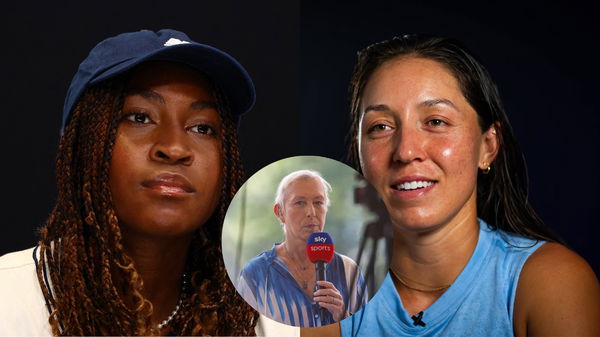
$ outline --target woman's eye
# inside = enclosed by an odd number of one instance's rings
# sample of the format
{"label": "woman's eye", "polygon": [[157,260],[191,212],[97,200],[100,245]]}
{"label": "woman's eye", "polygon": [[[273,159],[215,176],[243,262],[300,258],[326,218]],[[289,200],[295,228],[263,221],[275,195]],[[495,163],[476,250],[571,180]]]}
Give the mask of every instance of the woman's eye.
{"label": "woman's eye", "polygon": [[133,113],[126,115],[126,119],[132,122],[144,124],[146,124],[150,122],[150,120],[149,116],[143,113]]}
{"label": "woman's eye", "polygon": [[439,126],[447,125],[448,123],[440,119],[432,119],[426,122],[427,125],[436,127]]}
{"label": "woman's eye", "polygon": [[372,126],[368,129],[367,133],[379,132],[384,131],[391,130],[392,128],[391,126],[384,124],[377,124]]}
{"label": "woman's eye", "polygon": [[215,135],[215,130],[212,126],[205,124],[197,124],[199,125],[194,125],[191,129],[191,131],[201,134],[211,135]]}

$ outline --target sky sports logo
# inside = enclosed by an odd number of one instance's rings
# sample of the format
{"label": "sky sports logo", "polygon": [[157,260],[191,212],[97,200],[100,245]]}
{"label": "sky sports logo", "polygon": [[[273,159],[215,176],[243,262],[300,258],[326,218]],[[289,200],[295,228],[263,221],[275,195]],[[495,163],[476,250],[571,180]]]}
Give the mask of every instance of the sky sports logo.
{"label": "sky sports logo", "polygon": [[307,240],[307,245],[322,244],[329,244],[333,246],[334,242],[331,236],[326,232],[313,232],[315,233],[311,233],[311,234]]}
{"label": "sky sports logo", "polygon": [[333,250],[332,245],[317,245],[313,246],[310,246],[310,250],[313,252],[318,251],[331,251]]}
{"label": "sky sports logo", "polygon": [[306,252],[307,256],[311,262],[315,263],[320,261],[326,263],[330,263],[334,256],[334,244],[333,240],[330,235],[326,232],[315,232],[310,235],[307,241]]}
{"label": "sky sports logo", "polygon": [[327,239],[326,237],[321,236],[318,236],[314,237],[314,242],[317,243],[326,243]]}

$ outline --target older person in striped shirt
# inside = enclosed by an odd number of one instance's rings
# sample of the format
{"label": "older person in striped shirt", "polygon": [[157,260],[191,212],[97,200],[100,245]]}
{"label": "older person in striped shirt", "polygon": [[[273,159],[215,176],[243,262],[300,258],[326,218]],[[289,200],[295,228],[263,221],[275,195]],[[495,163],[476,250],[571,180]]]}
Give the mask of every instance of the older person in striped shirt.
{"label": "older person in striped shirt", "polygon": [[[242,269],[238,282],[237,288],[248,303],[264,315],[279,322],[294,326],[307,327],[321,326],[337,322],[360,309],[368,298],[365,282],[359,269],[354,261],[346,256],[336,253],[332,261],[326,265],[326,281],[317,281],[315,268],[306,255],[305,249],[307,240],[311,233],[323,231],[329,204],[328,194],[331,189],[330,185],[318,172],[307,170],[299,170],[291,173],[282,179],[278,188],[273,211],[282,224],[285,240],[254,258]],[[320,308],[325,308],[322,315]]]}

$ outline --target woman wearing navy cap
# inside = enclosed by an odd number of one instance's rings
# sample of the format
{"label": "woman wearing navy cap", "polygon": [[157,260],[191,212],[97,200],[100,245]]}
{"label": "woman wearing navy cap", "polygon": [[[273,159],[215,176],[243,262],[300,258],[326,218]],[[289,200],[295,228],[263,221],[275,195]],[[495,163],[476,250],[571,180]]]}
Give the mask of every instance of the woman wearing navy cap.
{"label": "woman wearing navy cap", "polygon": [[145,31],[122,34],[97,44],[81,65],[71,84],[64,108],[62,132],[57,160],[58,201],[40,232],[40,244],[32,249],[5,255],[0,260],[0,335],[253,335],[258,314],[237,295],[225,272],[220,247],[221,230],[224,213],[242,178],[236,126],[240,116],[254,105],[254,87],[245,69],[230,56],[215,48],[193,42],[183,33],[171,30]]}

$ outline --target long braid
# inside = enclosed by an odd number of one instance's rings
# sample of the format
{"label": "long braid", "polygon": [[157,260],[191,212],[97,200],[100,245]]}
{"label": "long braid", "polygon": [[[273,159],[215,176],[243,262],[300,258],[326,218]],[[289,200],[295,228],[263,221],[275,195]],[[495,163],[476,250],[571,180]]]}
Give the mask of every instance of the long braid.
{"label": "long braid", "polygon": [[245,302],[232,285],[226,272],[222,256],[221,243],[222,223],[229,203],[243,182],[243,172],[237,140],[237,128],[229,111],[228,102],[217,88],[215,94],[221,117],[221,139],[223,151],[223,175],[224,179],[218,208],[213,216],[201,229],[195,237],[190,250],[190,264],[195,271],[192,275],[191,280],[192,287],[198,290],[191,296],[189,305],[193,309],[186,315],[181,315],[179,320],[175,324],[181,325],[180,333],[186,335],[255,335],[254,326],[259,314]]}
{"label": "long braid", "polygon": [[[121,242],[121,233],[111,197],[109,181],[110,161],[125,90],[124,77],[104,82],[87,90],[74,109],[61,139],[57,161],[57,184],[59,191],[56,204],[46,223],[40,230],[40,262],[37,269],[38,279],[44,295],[53,310],[48,319],[54,335],[137,335],[153,333],[150,323],[152,304],[142,296],[143,283],[134,266],[133,260],[126,254]],[[221,231],[225,210],[243,179],[243,174],[237,142],[237,130],[224,97],[216,90],[217,99],[222,122],[223,180],[220,202],[212,217],[197,231],[190,247],[186,268],[191,276],[190,288],[183,306],[171,324],[171,332],[188,335],[199,334],[223,335],[227,334],[244,335],[253,334],[258,314],[237,294],[226,273],[221,252]],[[47,288],[43,272],[49,273],[51,286]]]}
{"label": "long braid", "polygon": [[[93,321],[103,317],[96,312],[105,310],[115,315],[120,313],[111,309],[111,305],[105,305],[112,299],[120,299],[117,293],[115,284],[111,280],[111,256],[114,250],[107,242],[110,237],[109,224],[117,224],[107,198],[109,191],[106,177],[108,173],[110,161],[103,160],[103,153],[112,148],[112,143],[106,141],[108,133],[115,132],[108,126],[115,117],[121,97],[113,93],[121,89],[113,87],[113,83],[107,82],[88,91],[74,110],[71,123],[67,126],[59,148],[59,155],[57,161],[57,183],[59,187],[59,194],[57,204],[43,231],[41,241],[46,248],[42,250],[43,256],[52,258],[48,260],[48,270],[52,279],[53,303],[56,314],[49,319],[54,334],[68,334],[111,333]],[[121,320],[115,319],[116,324],[108,325],[122,328]],[[45,259],[41,259],[40,270],[44,267]],[[44,294],[49,297],[47,290]]]}

